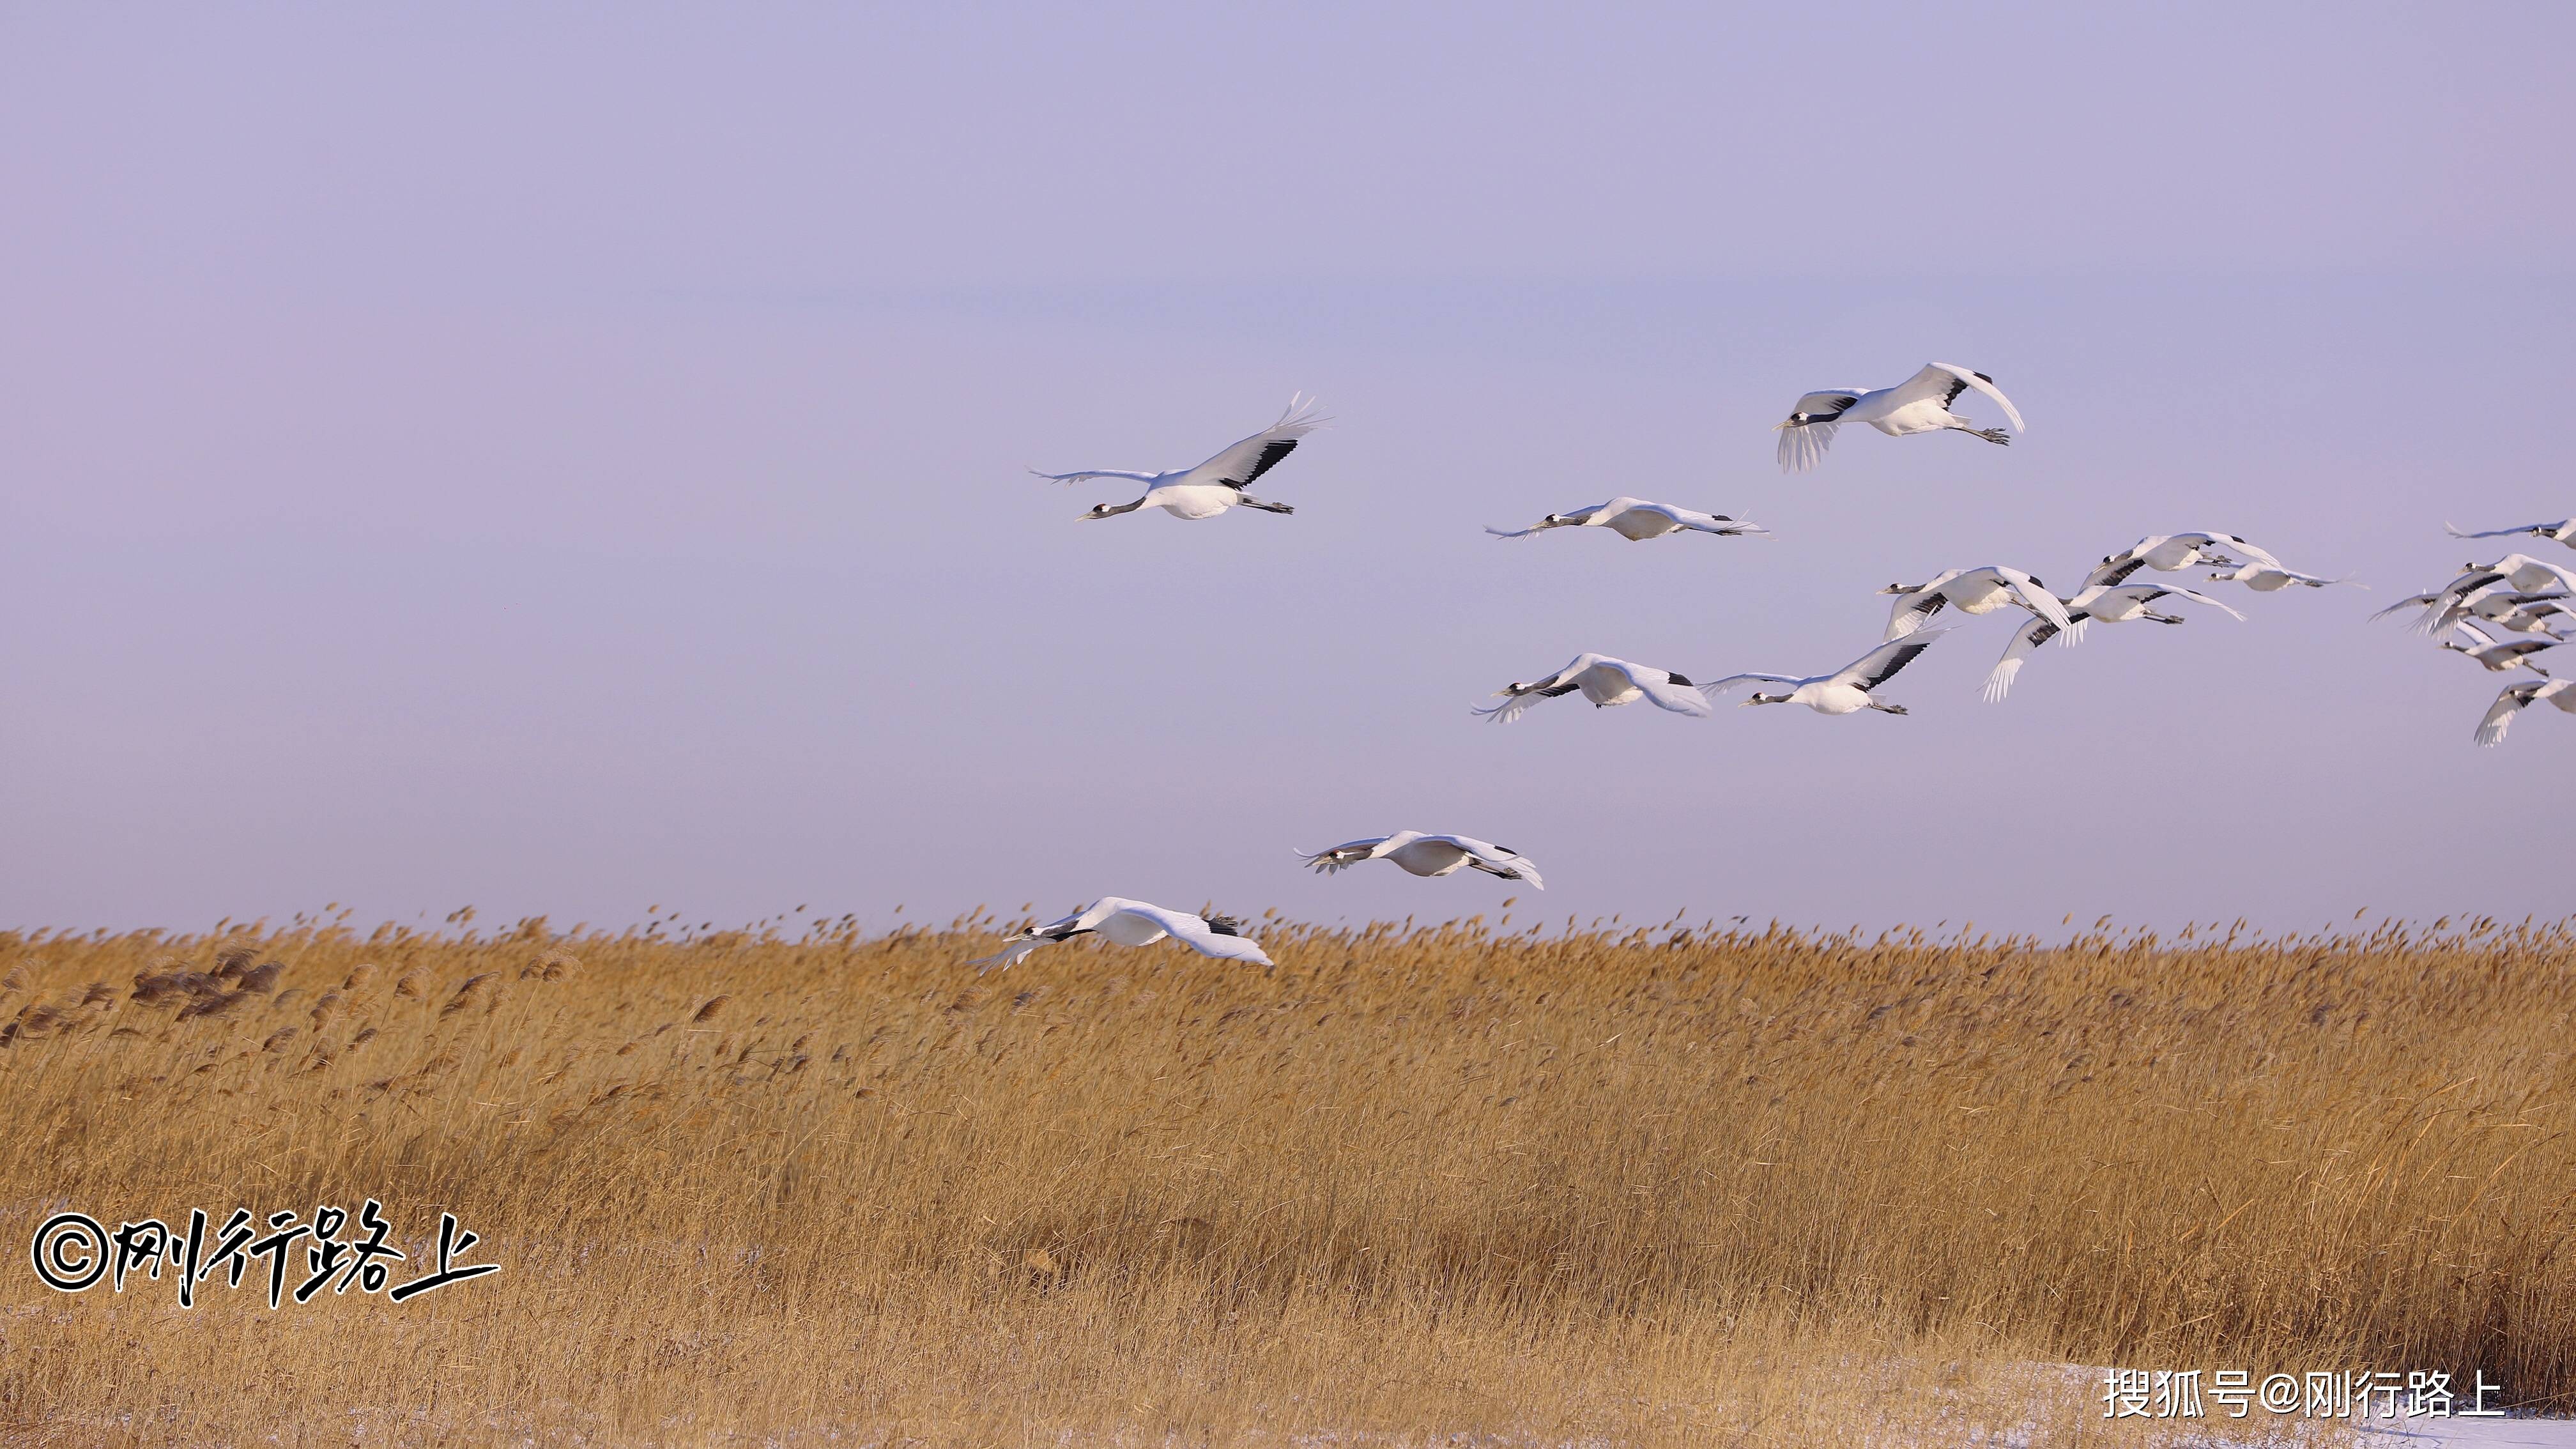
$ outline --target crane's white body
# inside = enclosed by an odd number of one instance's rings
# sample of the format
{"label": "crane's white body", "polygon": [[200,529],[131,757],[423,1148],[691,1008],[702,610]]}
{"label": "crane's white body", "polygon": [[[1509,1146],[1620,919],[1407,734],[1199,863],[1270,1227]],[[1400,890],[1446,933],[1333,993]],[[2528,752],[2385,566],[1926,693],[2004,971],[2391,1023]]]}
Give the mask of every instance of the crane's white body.
{"label": "crane's white body", "polygon": [[1578,691],[1597,708],[1623,706],[1644,698],[1666,710],[1704,718],[1713,713],[1706,697],[1688,678],[1662,669],[1587,652],[1547,677],[1525,684],[1516,682],[1495,693],[1503,703],[1475,708],[1474,713],[1504,724],[1515,721],[1538,701]]}
{"label": "crane's white body", "polygon": [[1704,692],[1713,699],[1743,686],[1767,683],[1791,686],[1783,691],[1756,691],[1743,702],[1743,707],[1770,704],[1804,705],[1821,714],[1839,716],[1867,709],[1897,715],[1907,714],[1906,707],[1879,701],[1872,691],[1886,683],[1949,630],[1925,630],[1883,644],[1843,668],[1828,675],[1799,677],[1765,673],[1747,673],[1730,676],[1704,687]]}
{"label": "crane's white body", "polygon": [[1206,956],[1265,965],[1273,964],[1257,944],[1238,934],[1240,923],[1224,916],[1204,917],[1126,898],[1103,897],[1079,912],[1007,937],[1004,951],[972,963],[985,970],[1011,967],[1043,946],[1084,934],[1094,933],[1123,946],[1146,946],[1167,936]]}
{"label": "crane's white body", "polygon": [[2063,628],[2069,624],[2065,606],[2033,576],[2016,568],[1991,565],[1965,570],[1949,570],[1920,585],[1891,584],[1880,593],[1897,595],[1883,639],[1892,641],[1919,631],[1947,606],[1969,615],[1981,616],[2014,604]]}
{"label": "crane's white body", "polygon": [[2142,619],[2168,624],[2184,623],[2183,617],[2161,612],[2152,606],[2162,599],[2180,598],[2213,607],[2243,622],[2245,615],[2216,598],[2185,587],[2145,583],[2123,584],[2091,584],[2066,601],[2070,616],[2080,610],[2085,617],[2076,620],[2065,642],[2070,645],[2084,639],[2090,621],[2113,624]]}
{"label": "crane's white body", "polygon": [[2519,681],[2505,686],[2483,716],[2474,737],[2478,746],[2491,747],[2501,742],[2515,715],[2529,704],[2546,701],[2564,712],[2576,714],[2576,679],[2559,678]]}
{"label": "crane's white body", "polygon": [[1383,859],[1418,877],[1444,877],[1466,868],[1508,880],[1524,881],[1539,890],[1545,887],[1535,865],[1516,851],[1492,843],[1458,835],[1403,831],[1388,836],[1351,841],[1320,852],[1297,852],[1301,859],[1319,873],[1332,874],[1366,861]]}
{"label": "crane's white body", "polygon": [[2451,626],[2467,643],[2444,641],[2437,647],[2460,653],[2489,671],[2506,672],[2520,667],[2545,676],[2548,672],[2532,660],[2532,655],[2558,646],[2560,640],[2530,638],[2500,641],[2473,622],[2463,619]]}
{"label": "crane's white body", "polygon": [[1999,403],[2015,432],[2027,431],[2016,408],[1985,375],[1957,365],[1931,362],[1903,383],[1884,389],[1828,389],[1806,393],[1797,401],[1789,418],[1775,427],[1781,434],[1775,454],[1783,471],[1805,471],[1819,464],[1842,423],[1864,423],[1892,437],[1955,429],[1997,444],[2009,442],[2000,429],[1982,429],[1949,409],[1962,392],[1972,388]]}
{"label": "crane's white body", "polygon": [[1602,527],[1634,542],[1690,531],[1726,536],[1769,535],[1769,530],[1751,522],[1621,495],[1604,503],[1548,515],[1530,528],[1510,532],[1488,526],[1485,531],[1500,538],[1528,538],[1548,530],[1567,527]]}
{"label": "crane's white body", "polygon": [[1097,478],[1125,479],[1146,485],[1141,498],[1124,505],[1099,504],[1080,517],[1088,522],[1147,508],[1158,508],[1184,521],[1212,518],[1238,505],[1281,514],[1293,513],[1291,506],[1254,498],[1245,490],[1295,449],[1301,439],[1325,421],[1314,414],[1315,402],[1299,396],[1270,428],[1241,440],[1193,467],[1159,472],[1103,469],[1036,475],[1051,481],[1068,483]]}

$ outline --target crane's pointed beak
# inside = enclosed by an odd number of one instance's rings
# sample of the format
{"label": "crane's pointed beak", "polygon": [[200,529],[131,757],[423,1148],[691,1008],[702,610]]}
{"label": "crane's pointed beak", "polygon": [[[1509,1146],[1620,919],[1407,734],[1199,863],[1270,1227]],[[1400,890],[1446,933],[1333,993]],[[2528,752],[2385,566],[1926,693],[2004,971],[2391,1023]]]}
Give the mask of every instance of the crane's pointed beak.
{"label": "crane's pointed beak", "polygon": [[1773,431],[1777,431],[1784,430],[1794,424],[1795,420],[1790,418],[1774,425]]}

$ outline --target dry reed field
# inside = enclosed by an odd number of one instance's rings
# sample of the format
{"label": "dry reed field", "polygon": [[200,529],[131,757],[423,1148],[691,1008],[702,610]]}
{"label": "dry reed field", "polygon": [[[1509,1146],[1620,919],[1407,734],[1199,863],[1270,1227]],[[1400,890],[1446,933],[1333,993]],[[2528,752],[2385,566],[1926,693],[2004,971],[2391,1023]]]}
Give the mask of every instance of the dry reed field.
{"label": "dry reed field", "polygon": [[[2103,1423],[2099,1373],[2050,1366],[2484,1371],[2515,1404],[2576,1405],[2576,932],[2487,922],[2318,937],[1853,938],[1682,926],[1258,928],[1276,971],[1076,942],[982,979],[960,963],[994,949],[998,923],[978,916],[941,931],[728,931],[356,933],[328,922],[201,936],[0,934],[0,1249],[0,1439],[10,1443],[1642,1444],[2141,1441],[2157,1427]],[[503,1270],[399,1303],[354,1291],[270,1310],[254,1278],[180,1308],[168,1282],[56,1293],[30,1272],[34,1225],[64,1209],[120,1220],[357,1204],[374,1196],[416,1265],[445,1209]]]}

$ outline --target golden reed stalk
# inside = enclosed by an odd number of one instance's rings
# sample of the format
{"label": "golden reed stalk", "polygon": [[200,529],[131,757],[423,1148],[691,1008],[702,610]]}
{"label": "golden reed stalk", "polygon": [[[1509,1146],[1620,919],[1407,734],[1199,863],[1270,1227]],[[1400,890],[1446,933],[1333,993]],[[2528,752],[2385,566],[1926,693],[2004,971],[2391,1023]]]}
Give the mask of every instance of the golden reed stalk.
{"label": "golden reed stalk", "polygon": [[[1861,1443],[1982,1424],[2057,1442],[2103,1442],[2099,1374],[2048,1365],[2484,1372],[2515,1402],[2576,1407],[2576,936],[2568,925],[2387,927],[2344,937],[2082,935],[2068,943],[1619,926],[1543,937],[1483,926],[1260,929],[1277,971],[1075,942],[980,980],[960,963],[995,949],[998,923],[979,913],[938,932],[555,933],[540,919],[493,937],[301,925],[212,936],[0,934],[0,1251],[0,1442],[405,1442],[587,1433],[593,1442],[1094,1443],[1423,1443],[1469,1431],[1499,1443]],[[69,1206],[107,1220],[356,1205],[374,1195],[416,1256],[445,1208],[505,1271],[397,1305],[355,1294],[269,1311],[259,1291],[209,1286],[186,1314],[166,1284],[58,1295],[27,1270],[34,1223]]]}

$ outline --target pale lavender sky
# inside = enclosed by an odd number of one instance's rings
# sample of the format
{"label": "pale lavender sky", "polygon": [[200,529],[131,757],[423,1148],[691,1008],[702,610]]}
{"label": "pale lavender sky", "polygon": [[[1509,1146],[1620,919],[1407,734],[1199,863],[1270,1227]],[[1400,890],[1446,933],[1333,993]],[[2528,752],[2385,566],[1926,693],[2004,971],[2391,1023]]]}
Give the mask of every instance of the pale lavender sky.
{"label": "pale lavender sky", "polygon": [[[734,923],[804,905],[879,922],[1115,894],[1316,918],[1493,913],[1503,882],[1299,873],[1288,851],[1408,827],[1500,838],[1548,870],[1530,912],[2055,927],[2061,916],[2306,926],[2355,912],[2560,914],[2572,896],[2530,821],[2571,804],[2576,719],[2536,711],[2498,751],[2468,739],[2500,681],[2365,614],[2495,551],[2439,532],[2569,515],[2576,236],[2565,6],[1905,6],[1794,10],[1297,7],[410,7],[0,7],[0,925],[172,926],[349,903],[362,921],[449,912],[625,923],[655,903]],[[2252,619],[2116,627],[2035,661],[2002,707],[1976,698],[2007,625],[1974,619],[1890,687],[1910,718],[1726,709],[1712,721],[1559,702],[1499,730],[1466,713],[1487,692],[1592,648],[1700,674],[1834,668],[1876,640],[1891,579],[2005,561],[2070,590],[2090,561],[2146,532],[2229,529],[2373,590],[2226,596]],[[1893,384],[1933,357],[1990,371],[2031,422],[2014,447],[1847,431],[1822,472],[1784,478],[1767,428],[1808,387]],[[1021,470],[1183,465],[1266,423],[1295,388],[1319,393],[1338,420],[1266,481],[1298,514],[1073,522],[1115,486],[1046,487]],[[1626,492],[1761,519],[1775,540],[1488,539],[1481,530]]]}

